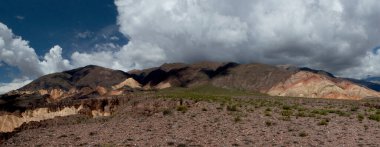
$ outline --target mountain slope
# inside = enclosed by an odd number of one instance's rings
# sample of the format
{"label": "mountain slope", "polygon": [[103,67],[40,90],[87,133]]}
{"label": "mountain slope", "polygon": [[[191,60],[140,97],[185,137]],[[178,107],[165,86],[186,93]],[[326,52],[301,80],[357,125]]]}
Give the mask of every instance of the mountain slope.
{"label": "mountain slope", "polygon": [[49,95],[50,100],[57,100],[66,98],[71,97],[80,97],[92,95],[103,95],[107,94],[114,95],[118,95],[124,92],[123,90],[131,90],[127,88],[130,86],[136,88],[140,85],[134,80],[133,80],[129,74],[119,70],[114,70],[92,65],[84,67],[75,69],[58,73],[49,74],[41,77],[29,84],[23,87],[18,90],[24,93],[32,93],[38,91],[39,94],[44,95]]}
{"label": "mountain slope", "polygon": [[127,73],[122,71],[109,69],[93,65],[67,71],[46,75],[19,89],[17,93],[37,93],[48,97],[46,101],[57,101],[68,98],[81,98],[112,95],[119,95],[139,89],[147,90],[156,89],[162,89],[172,87],[194,87],[207,84],[222,88],[243,90],[247,91],[264,93],[274,96],[281,96],[321,98],[354,99],[360,99],[368,97],[380,97],[379,93],[371,89],[372,87],[367,86],[354,81],[336,77],[330,73],[323,71],[306,68],[291,68],[291,69],[256,63],[252,64],[239,64],[231,62],[226,63],[216,62],[200,62],[193,64],[176,63],[164,64],[159,67],[141,70],[132,70]]}
{"label": "mountain slope", "polygon": [[315,98],[357,99],[360,99],[370,97],[380,97],[379,93],[361,84],[356,83],[346,79],[336,77],[330,73],[320,70],[316,70],[308,68],[293,68],[289,69],[285,68],[262,64],[246,64],[228,63],[200,62],[202,63],[190,64],[165,64],[159,67],[138,71],[134,71],[130,72],[131,75],[146,87],[160,89],[170,87],[190,87],[202,84],[209,83],[217,87],[245,90],[264,93],[274,96],[308,97]]}

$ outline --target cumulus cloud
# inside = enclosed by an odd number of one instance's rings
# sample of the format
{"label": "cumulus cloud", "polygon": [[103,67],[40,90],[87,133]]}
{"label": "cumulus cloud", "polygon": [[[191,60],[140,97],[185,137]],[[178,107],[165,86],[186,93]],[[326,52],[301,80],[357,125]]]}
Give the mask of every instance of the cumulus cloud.
{"label": "cumulus cloud", "polygon": [[29,46],[28,41],[23,40],[22,38],[13,34],[12,30],[2,23],[0,23],[0,62],[4,62],[8,65],[16,67],[22,71],[23,75],[31,78],[35,78],[42,75],[54,72],[72,68],[72,67],[68,60],[62,58],[61,53],[62,55],[62,48],[58,46],[55,46],[40,60],[34,49]]}
{"label": "cumulus cloud", "polygon": [[67,59],[62,59],[62,48],[58,46],[54,46],[48,53],[46,53],[44,57],[40,59],[36,53],[34,49],[29,46],[28,41],[23,40],[22,38],[13,34],[12,30],[7,27],[7,26],[0,22],[0,63],[4,63],[10,66],[17,67],[21,71],[23,76],[27,77],[22,80],[15,80],[10,83],[2,83],[0,87],[0,93],[16,89],[30,82],[30,80],[43,75],[72,68],[73,67]]}
{"label": "cumulus cloud", "polygon": [[0,94],[3,94],[12,90],[14,90],[22,87],[23,86],[24,86],[30,83],[31,82],[33,81],[31,80],[15,80],[10,83],[0,83]]}
{"label": "cumulus cloud", "polygon": [[127,71],[133,69],[137,68],[139,69],[147,67],[151,67],[166,61],[167,58],[165,54],[162,49],[158,47],[148,43],[131,42],[116,51],[103,51],[86,53],[74,52],[71,57],[73,64],[77,66],[83,66],[91,64],[98,65],[115,69],[119,69]]}
{"label": "cumulus cloud", "polygon": [[[375,0],[358,1],[336,0],[318,0],[314,1],[296,0],[287,1],[269,0],[241,0],[237,1],[223,0],[127,0],[116,0],[115,3],[119,12],[118,21],[122,33],[130,38],[132,42],[138,42],[155,46],[154,50],[160,50],[162,56],[160,61],[192,62],[202,60],[232,61],[241,62],[262,62],[272,64],[281,64],[286,63],[328,70],[340,75],[351,76],[362,76],[368,73],[349,73],[355,69],[364,69],[370,73],[380,75],[379,69],[367,67],[378,66],[377,56],[371,53],[371,49],[380,43],[379,28],[380,20],[378,18],[380,2]],[[151,59],[145,54],[150,54],[149,49],[145,49],[140,58],[141,64]]]}
{"label": "cumulus cloud", "polygon": [[[240,0],[236,1],[226,0],[115,0],[118,13],[117,23],[120,31],[130,41],[125,45],[116,44],[111,40],[118,40],[119,36],[113,37],[114,31],[116,26],[111,26],[101,31],[102,37],[112,42],[95,42],[94,49],[73,53],[69,59],[63,59],[62,54],[62,47],[55,46],[43,56],[39,57],[26,41],[16,35],[4,24],[0,23],[0,63],[16,67],[22,71],[23,75],[32,79],[45,74],[82,66],[93,64],[115,69],[128,70],[156,66],[166,62],[193,62],[205,60],[222,61],[233,61],[242,63],[257,62],[272,64],[291,64],[326,70],[342,76],[361,78],[368,75],[380,76],[378,46],[380,46],[379,10],[380,1],[374,0],[357,1],[351,0],[315,0],[311,1],[303,0]],[[77,38],[87,38],[95,34],[87,32],[77,33]]]}

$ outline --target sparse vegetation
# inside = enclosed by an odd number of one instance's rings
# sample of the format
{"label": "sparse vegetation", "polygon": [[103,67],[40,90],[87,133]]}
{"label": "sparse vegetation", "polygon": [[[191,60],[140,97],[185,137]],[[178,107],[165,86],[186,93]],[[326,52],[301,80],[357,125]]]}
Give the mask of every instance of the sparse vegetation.
{"label": "sparse vegetation", "polygon": [[329,119],[322,119],[318,124],[318,125],[323,126],[327,126],[329,122]]}
{"label": "sparse vegetation", "polygon": [[242,120],[241,116],[237,116],[234,118],[234,122],[238,122],[242,121]]}
{"label": "sparse vegetation", "polygon": [[265,124],[267,127],[275,125],[275,123],[270,121],[266,121]]}
{"label": "sparse vegetation", "polygon": [[183,105],[179,105],[181,106],[177,106],[176,110],[182,112],[182,113],[186,113],[188,109],[188,107]]}
{"label": "sparse vegetation", "polygon": [[228,111],[238,111],[237,105],[228,105],[227,108]]}
{"label": "sparse vegetation", "polygon": [[309,134],[304,131],[300,132],[299,135],[300,137],[304,137],[309,136],[307,135]]}
{"label": "sparse vegetation", "polygon": [[374,114],[373,114],[368,117],[368,119],[378,121],[379,123],[380,119],[380,114],[376,114],[378,113]]}
{"label": "sparse vegetation", "polygon": [[362,122],[364,119],[364,115],[362,114],[358,114],[357,117],[358,121]]}
{"label": "sparse vegetation", "polygon": [[169,109],[167,109],[163,111],[163,115],[171,115],[172,113],[173,112]]}
{"label": "sparse vegetation", "polygon": [[291,110],[285,110],[281,112],[281,115],[284,116],[289,117],[293,115],[293,111]]}

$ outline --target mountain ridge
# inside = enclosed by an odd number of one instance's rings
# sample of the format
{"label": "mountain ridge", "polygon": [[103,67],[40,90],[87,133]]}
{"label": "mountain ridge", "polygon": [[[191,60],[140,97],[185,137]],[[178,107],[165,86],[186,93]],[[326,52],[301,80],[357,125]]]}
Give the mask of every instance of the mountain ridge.
{"label": "mountain ridge", "polygon": [[29,93],[37,92],[41,95],[47,95],[51,101],[63,99],[71,97],[82,97],[112,95],[120,95],[137,90],[157,90],[172,87],[191,87],[206,84],[210,84],[217,87],[244,90],[268,94],[274,96],[309,97],[316,98],[360,99],[370,97],[379,97],[380,95],[376,90],[378,84],[353,79],[339,78],[328,72],[321,70],[316,70],[305,67],[298,68],[292,67],[287,68],[258,63],[244,64],[240,64],[232,62],[213,62],[205,61],[192,64],[180,63],[165,63],[158,67],[139,70],[133,70],[126,72],[119,70],[114,70],[94,65],[90,65],[83,67],[57,73],[49,74],[41,77],[35,80],[31,83],[17,90],[18,92]]}

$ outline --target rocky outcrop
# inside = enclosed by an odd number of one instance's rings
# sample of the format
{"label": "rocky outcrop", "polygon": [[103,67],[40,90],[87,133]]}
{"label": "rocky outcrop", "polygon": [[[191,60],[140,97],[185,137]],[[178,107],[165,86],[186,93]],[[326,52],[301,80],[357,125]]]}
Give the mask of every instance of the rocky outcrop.
{"label": "rocky outcrop", "polygon": [[22,113],[21,116],[14,115],[10,114],[0,116],[0,132],[11,132],[16,128],[20,127],[23,123],[27,123],[33,121],[39,121],[43,120],[50,119],[60,116],[65,116],[77,114],[82,107],[76,108],[74,106],[70,107],[66,107],[61,110],[52,112],[47,108],[40,108],[33,110],[28,110]]}
{"label": "rocky outcrop", "polygon": [[299,97],[322,98],[347,99],[352,99],[356,100],[368,97],[380,97],[380,93],[369,89],[365,87],[360,86],[348,81],[340,79],[333,78],[329,76],[323,74],[319,74],[305,71],[301,71],[294,74],[288,79],[283,82],[279,83],[267,91],[266,93],[273,96],[284,96]]}
{"label": "rocky outcrop", "polygon": [[129,78],[120,83],[116,85],[112,86],[112,90],[113,89],[115,90],[120,89],[126,86],[132,88],[141,88],[141,84],[134,79],[133,78]]}
{"label": "rocky outcrop", "polygon": [[37,108],[31,108],[24,111],[19,110],[18,112],[8,112],[0,115],[0,132],[11,132],[15,129],[21,126],[22,124],[30,122],[38,122],[43,120],[52,119],[56,117],[68,116],[71,115],[82,114],[94,117],[110,116],[115,109],[116,109],[119,104],[119,100],[115,98],[107,98],[103,99],[89,99],[78,101],[72,101],[68,103],[55,103],[49,106],[44,106],[42,105]]}

